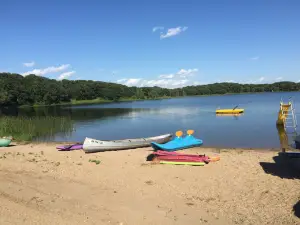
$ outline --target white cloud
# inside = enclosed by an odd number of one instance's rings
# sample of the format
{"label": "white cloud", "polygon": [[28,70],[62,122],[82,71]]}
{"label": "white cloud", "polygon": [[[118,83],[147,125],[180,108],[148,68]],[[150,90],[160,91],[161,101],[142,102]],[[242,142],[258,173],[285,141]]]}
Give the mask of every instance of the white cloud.
{"label": "white cloud", "polygon": [[234,83],[236,81],[232,80],[228,80],[224,82],[230,83]]}
{"label": "white cloud", "polygon": [[282,77],[278,77],[274,80],[279,81],[280,81],[284,78]]}
{"label": "white cloud", "polygon": [[24,63],[23,62],[23,66],[27,67],[31,67],[35,65],[35,63],[33,60],[32,62]]}
{"label": "white cloud", "polygon": [[258,56],[254,56],[256,57],[252,57],[251,60],[257,60],[261,57]]}
{"label": "white cloud", "polygon": [[161,26],[155,26],[157,27],[153,27],[152,32],[156,32],[158,30],[163,30],[165,28]]}
{"label": "white cloud", "polygon": [[185,78],[191,76],[192,76],[199,71],[197,70],[199,69],[194,68],[196,69],[187,69],[189,70],[182,69],[177,72],[177,75],[179,75],[179,77]]}
{"label": "white cloud", "polygon": [[126,81],[128,79],[120,79],[116,81],[118,82],[116,83],[122,83]]}
{"label": "white cloud", "polygon": [[46,74],[60,72],[65,70],[70,67],[70,64],[64,64],[62,65],[57,67],[51,66],[53,67],[48,67],[44,69],[35,69],[31,71],[26,72],[21,75],[26,76],[30,74],[34,74],[38,76],[42,76]]}
{"label": "white cloud", "polygon": [[142,80],[141,78],[131,78],[127,79],[121,79],[116,81],[119,83],[121,83],[127,86],[139,86],[139,85]]}
{"label": "white cloud", "polygon": [[174,36],[178,35],[183,32],[187,30],[189,28],[187,27],[179,27],[181,26],[174,28],[169,28],[165,34],[161,34],[160,37],[160,39],[168,38]]}
{"label": "white cloud", "polygon": [[70,72],[65,72],[61,74],[58,78],[58,80],[61,80],[69,78],[71,76],[77,72],[75,71],[68,71]]}
{"label": "white cloud", "polygon": [[181,69],[177,72],[174,74],[163,74],[158,77],[160,78],[168,79],[179,78],[185,78],[195,75],[198,71],[198,69],[196,68],[194,69]]}
{"label": "white cloud", "polygon": [[260,78],[252,80],[242,81],[241,81],[237,83],[249,84],[253,84],[262,83],[264,81],[266,83],[267,83],[265,77],[260,77]]}
{"label": "white cloud", "polygon": [[170,79],[174,78],[174,74],[163,74],[158,76],[160,77],[158,78]]}
{"label": "white cloud", "polygon": [[123,84],[127,86],[147,87],[151,87],[156,86],[168,88],[174,88],[186,86],[186,84],[190,81],[188,80],[179,80],[165,79],[149,80],[138,78],[139,79],[133,78],[128,78],[130,79],[126,79],[118,80],[118,82]]}
{"label": "white cloud", "polygon": [[198,72],[198,69],[180,69],[179,71],[173,74],[163,74],[158,76],[158,79],[153,79],[151,80],[139,78],[120,79],[116,81],[127,86],[135,86],[142,87],[149,86],[147,87],[155,86],[171,88],[175,88],[185,86],[189,84],[192,85],[192,81],[188,80],[189,77],[192,76]]}

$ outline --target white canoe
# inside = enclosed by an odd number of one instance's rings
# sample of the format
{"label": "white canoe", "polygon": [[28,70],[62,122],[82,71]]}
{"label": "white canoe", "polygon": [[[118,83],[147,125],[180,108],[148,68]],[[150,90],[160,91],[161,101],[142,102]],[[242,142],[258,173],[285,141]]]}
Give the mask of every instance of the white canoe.
{"label": "white canoe", "polygon": [[103,151],[116,150],[133,149],[134,148],[147,147],[151,146],[151,142],[154,142],[162,144],[167,142],[172,138],[172,134],[166,134],[164,135],[157,136],[153,137],[143,138],[132,139],[128,139],[109,141],[98,140],[89,138],[85,138],[85,140],[83,144],[83,150],[87,153],[99,152]]}

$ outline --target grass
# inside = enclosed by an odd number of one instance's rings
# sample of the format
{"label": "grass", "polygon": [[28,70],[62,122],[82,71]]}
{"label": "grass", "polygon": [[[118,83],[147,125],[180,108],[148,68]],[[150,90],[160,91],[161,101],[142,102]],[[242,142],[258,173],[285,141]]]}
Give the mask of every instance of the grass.
{"label": "grass", "polygon": [[[64,102],[56,104],[52,104],[51,106],[64,105],[83,105],[100,104],[116,102],[123,102],[136,101],[155,100],[167,99],[172,98],[176,98],[174,97],[167,96],[163,96],[161,97],[144,99],[130,98],[121,98],[117,100],[109,100],[101,98],[99,98],[88,100],[78,100],[72,99],[71,102]],[[49,106],[51,105],[43,104],[35,104],[33,105],[25,105],[19,106],[20,108],[33,107],[38,107]]]}
{"label": "grass", "polygon": [[101,161],[99,160],[91,160],[90,158],[89,162],[93,162],[97,165],[101,163]]}
{"label": "grass", "polygon": [[73,124],[72,120],[68,117],[15,117],[5,116],[0,118],[0,136],[7,136],[12,135],[16,141],[30,141],[36,138],[41,137],[49,137],[53,136],[57,133],[61,132],[65,133],[73,131]]}
{"label": "grass", "polygon": [[[104,99],[100,98],[96,98],[98,99],[86,100],[70,100],[72,101],[68,104],[75,105],[91,104],[96,104],[107,103],[111,102],[113,101]],[[66,102],[65,104],[67,104]]]}

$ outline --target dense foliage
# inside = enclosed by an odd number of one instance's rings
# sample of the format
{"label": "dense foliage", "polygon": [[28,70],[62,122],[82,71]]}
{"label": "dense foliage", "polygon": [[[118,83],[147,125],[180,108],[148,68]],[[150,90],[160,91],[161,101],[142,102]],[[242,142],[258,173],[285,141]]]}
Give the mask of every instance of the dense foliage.
{"label": "dense foliage", "polygon": [[217,83],[205,85],[189,86],[182,88],[170,89],[155,87],[145,87],[141,88],[133,87],[129,87],[119,84],[87,80],[78,80],[74,81],[66,80],[59,81],[38,76],[30,75],[24,77],[18,74],[4,73],[0,73],[0,106],[12,105],[55,104],[66,102],[71,102],[71,100],[85,100],[100,99],[112,101],[117,101],[121,99],[153,99],[163,97],[170,97],[200,95],[225,94],[228,93],[246,93],[255,92],[300,91],[300,83],[288,82],[278,82],[271,84],[249,84],[227,83]]}

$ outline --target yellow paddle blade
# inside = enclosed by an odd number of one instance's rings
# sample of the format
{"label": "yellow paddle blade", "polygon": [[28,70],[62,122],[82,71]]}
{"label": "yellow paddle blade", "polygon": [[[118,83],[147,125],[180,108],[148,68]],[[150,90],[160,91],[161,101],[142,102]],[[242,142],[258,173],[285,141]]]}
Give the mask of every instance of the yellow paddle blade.
{"label": "yellow paddle blade", "polygon": [[190,135],[192,135],[194,132],[194,130],[187,130],[187,134]]}
{"label": "yellow paddle blade", "polygon": [[176,134],[177,137],[181,137],[183,134],[183,132],[181,131],[177,131]]}

